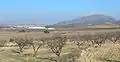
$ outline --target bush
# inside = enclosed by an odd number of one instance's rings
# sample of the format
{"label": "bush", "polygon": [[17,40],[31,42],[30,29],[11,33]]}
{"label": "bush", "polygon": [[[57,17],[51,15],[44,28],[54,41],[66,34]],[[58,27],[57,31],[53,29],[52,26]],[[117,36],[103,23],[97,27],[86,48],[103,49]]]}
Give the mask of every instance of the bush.
{"label": "bush", "polygon": [[49,34],[50,32],[48,30],[44,30],[44,33]]}
{"label": "bush", "polygon": [[13,42],[15,40],[12,38],[10,38],[9,42]]}
{"label": "bush", "polygon": [[21,30],[18,31],[20,32],[27,32],[23,29]]}

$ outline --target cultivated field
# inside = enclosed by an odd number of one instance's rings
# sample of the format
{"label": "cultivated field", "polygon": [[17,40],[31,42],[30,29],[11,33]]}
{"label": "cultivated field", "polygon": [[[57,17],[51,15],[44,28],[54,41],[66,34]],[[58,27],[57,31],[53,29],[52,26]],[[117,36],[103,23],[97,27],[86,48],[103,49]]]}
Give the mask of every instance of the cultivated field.
{"label": "cultivated field", "polygon": [[120,46],[119,42],[120,38],[120,29],[111,29],[107,30],[101,29],[103,30],[77,30],[71,31],[63,30],[65,31],[60,30],[56,31],[52,31],[48,34],[47,34],[43,32],[27,32],[9,31],[0,31],[0,62],[120,62]]}

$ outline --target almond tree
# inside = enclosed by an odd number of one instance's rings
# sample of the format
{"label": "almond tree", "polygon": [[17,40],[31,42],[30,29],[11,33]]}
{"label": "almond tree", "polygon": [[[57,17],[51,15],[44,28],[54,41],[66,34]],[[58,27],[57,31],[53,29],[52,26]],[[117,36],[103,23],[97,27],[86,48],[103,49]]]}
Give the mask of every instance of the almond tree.
{"label": "almond tree", "polygon": [[120,37],[119,33],[115,32],[116,33],[112,32],[110,33],[109,34],[108,39],[114,43],[115,44],[120,38]]}
{"label": "almond tree", "polygon": [[27,40],[27,43],[31,45],[33,49],[34,53],[33,57],[35,57],[41,46],[42,46],[46,43],[45,42],[44,38],[39,38],[35,39],[31,38]]}
{"label": "almond tree", "polygon": [[[80,35],[78,31],[78,34],[76,38],[76,43],[78,47],[78,48],[82,48],[86,49],[84,47],[86,47],[86,44],[85,46],[86,42],[90,41],[88,40],[89,36],[87,35]],[[82,47],[80,47],[81,45]]]}
{"label": "almond tree", "polygon": [[60,57],[62,48],[63,48],[66,43],[67,39],[67,37],[55,36],[53,36],[48,42],[47,40],[47,44],[55,55],[58,57]]}
{"label": "almond tree", "polygon": [[5,40],[0,40],[0,47],[4,47],[7,41]]}
{"label": "almond tree", "polygon": [[101,46],[101,44],[105,43],[105,42],[107,38],[108,37],[104,36],[104,34],[96,34],[89,36],[89,41],[92,43],[93,47],[95,43],[96,44],[100,46]]}
{"label": "almond tree", "polygon": [[102,38],[103,36],[103,43],[107,42],[105,41],[108,40],[108,33],[104,32],[106,33],[103,33]]}
{"label": "almond tree", "polygon": [[83,46],[85,42],[84,36],[79,36],[76,41],[76,43],[78,47],[79,49],[81,45],[82,46]]}
{"label": "almond tree", "polygon": [[94,44],[95,43],[101,47],[101,44],[105,41],[105,37],[104,39],[103,35],[96,34],[95,38],[92,40],[94,40]]}
{"label": "almond tree", "polygon": [[16,37],[15,40],[14,40],[17,45],[18,45],[20,52],[21,54],[23,51],[23,49],[27,44],[25,39],[21,37]]}

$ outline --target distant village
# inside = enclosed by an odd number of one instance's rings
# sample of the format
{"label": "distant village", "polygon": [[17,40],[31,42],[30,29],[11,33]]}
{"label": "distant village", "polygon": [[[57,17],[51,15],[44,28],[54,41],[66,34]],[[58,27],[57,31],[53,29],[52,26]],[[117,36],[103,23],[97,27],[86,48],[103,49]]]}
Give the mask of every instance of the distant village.
{"label": "distant village", "polygon": [[46,26],[48,25],[42,25],[30,24],[20,24],[16,25],[10,24],[2,24],[1,26],[0,24],[0,29],[5,29],[3,30],[8,29],[42,29],[55,30],[55,28],[47,27]]}

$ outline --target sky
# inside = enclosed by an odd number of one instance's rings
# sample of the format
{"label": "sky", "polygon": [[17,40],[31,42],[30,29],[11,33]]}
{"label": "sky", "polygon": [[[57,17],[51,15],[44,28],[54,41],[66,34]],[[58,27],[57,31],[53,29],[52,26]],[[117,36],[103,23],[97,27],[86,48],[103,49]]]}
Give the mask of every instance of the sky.
{"label": "sky", "polygon": [[0,0],[0,23],[21,23],[38,24],[52,24],[56,23],[60,21],[70,20],[84,16],[95,14],[102,14],[114,17],[115,18],[118,20],[120,19],[120,0]]}

